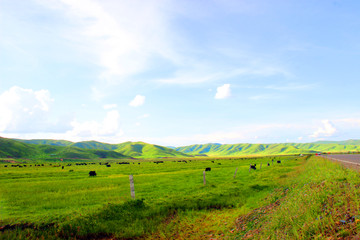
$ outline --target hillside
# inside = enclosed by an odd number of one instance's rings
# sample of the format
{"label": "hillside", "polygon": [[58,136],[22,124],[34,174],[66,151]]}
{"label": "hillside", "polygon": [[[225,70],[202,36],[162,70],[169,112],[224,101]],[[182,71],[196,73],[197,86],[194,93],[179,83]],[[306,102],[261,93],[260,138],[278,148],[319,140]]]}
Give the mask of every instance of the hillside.
{"label": "hillside", "polygon": [[0,137],[0,157],[5,158],[9,157],[20,158],[24,157],[35,156],[39,154],[40,152],[38,149],[33,147],[33,145],[28,144],[10,139]]}
{"label": "hillside", "polygon": [[292,146],[293,146],[300,149],[317,151],[320,152],[339,152],[356,151],[360,151],[360,145],[355,145],[356,142],[352,141],[343,141],[338,143],[334,142],[325,142],[321,143],[317,142],[313,143],[305,143],[301,144],[295,143],[288,143],[283,145]]}
{"label": "hillside", "polygon": [[160,157],[189,157],[189,155],[180,152],[173,149],[167,148],[162,146],[150,144],[142,142],[127,142],[116,145],[118,149],[114,150],[128,156],[135,157],[151,158]]}
{"label": "hillside", "polygon": [[95,141],[82,141],[84,142],[79,142],[73,143],[69,146],[76,147],[86,149],[90,149],[107,150],[115,150],[117,149],[117,145],[113,144],[109,144]]}
{"label": "hillside", "polygon": [[198,144],[189,146],[181,147],[176,148],[176,150],[184,153],[195,155],[205,154],[209,156],[225,156],[248,155],[258,154],[261,155],[289,154],[314,153],[314,151],[310,149],[300,149],[294,146],[287,146],[283,144],[217,144],[208,143],[210,144]]}
{"label": "hillside", "polygon": [[258,154],[262,155],[289,154],[297,154],[301,153],[304,154],[308,153],[325,152],[337,152],[360,151],[360,140],[349,140],[345,141],[322,141],[311,143],[291,143],[269,144],[220,144],[216,143],[202,144],[198,144],[174,148],[178,151],[188,154],[197,155],[201,154],[205,154],[209,156],[224,156],[247,155]]}
{"label": "hillside", "polygon": [[[94,141],[73,142],[64,140],[48,140],[44,139],[36,140],[28,140],[12,139],[17,141],[19,144],[11,143],[7,143],[10,148],[0,148],[0,156],[16,156],[20,157],[29,156],[46,156],[46,154],[51,154],[51,156],[58,156],[80,158],[111,157],[120,158],[126,156],[138,158],[180,157],[197,156],[226,156],[249,155],[268,155],[303,154],[321,152],[337,152],[360,151],[360,140],[332,141],[321,141],[310,143],[288,143],[266,144],[251,144],[247,143],[237,144],[221,144],[217,143],[199,144],[174,148],[161,146],[142,142],[126,142],[118,144],[111,144]],[[30,147],[25,144],[37,145],[37,147]],[[60,150],[56,147],[62,147]],[[40,146],[48,146],[46,147],[38,147]]]}
{"label": "hillside", "polygon": [[[127,158],[129,157],[117,152],[98,149],[85,149],[76,147],[68,146],[62,146],[50,144],[49,145],[43,144],[38,143],[44,141],[42,140],[33,144],[11,139],[3,138],[0,137],[0,157],[5,158],[22,158],[39,159],[72,158],[87,159],[110,158],[114,158],[118,159],[123,158]],[[51,143],[51,141],[46,141],[47,143]]]}
{"label": "hillside", "polygon": [[[76,156],[81,155],[89,157],[93,154],[97,153],[101,155],[108,155],[104,153],[106,152],[99,153],[100,150],[105,151],[111,151],[121,155],[140,158],[147,158],[170,157],[189,157],[188,155],[169,148],[157,145],[150,144],[142,142],[126,142],[118,144],[111,144],[94,141],[73,142],[62,140],[48,140],[44,139],[38,140],[28,140],[12,139],[23,143],[27,143],[41,146],[42,145],[47,146],[62,147],[66,147],[70,148],[72,153],[69,155]],[[109,155],[111,155],[117,156],[113,153]]]}

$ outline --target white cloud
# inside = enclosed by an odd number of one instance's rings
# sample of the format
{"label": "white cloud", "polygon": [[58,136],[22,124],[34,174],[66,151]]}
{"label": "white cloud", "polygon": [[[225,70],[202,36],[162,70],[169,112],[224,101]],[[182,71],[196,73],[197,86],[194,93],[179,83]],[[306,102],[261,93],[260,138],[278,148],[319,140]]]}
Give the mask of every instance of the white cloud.
{"label": "white cloud", "polygon": [[41,90],[35,91],[31,89],[24,89],[20,87],[14,86],[0,95],[0,132],[6,132],[10,133],[19,132],[28,132],[45,131],[53,126],[53,124],[49,122],[48,118],[50,106],[53,101],[48,90]]}
{"label": "white cloud", "polygon": [[120,125],[119,121],[120,115],[117,110],[113,110],[108,112],[102,122],[95,121],[91,121],[79,122],[75,120],[70,124],[74,127],[72,130],[65,133],[70,137],[90,138],[95,139],[99,137],[105,136],[122,135],[122,130],[120,129]]}
{"label": "white cloud", "polygon": [[223,99],[227,98],[231,96],[231,93],[230,84],[224,84],[224,85],[217,88],[217,93],[216,91],[215,99]]}
{"label": "white cloud", "polygon": [[133,107],[137,107],[143,105],[145,102],[145,96],[140,95],[136,95],[134,99],[128,104]]}
{"label": "white cloud", "polygon": [[[112,140],[116,139],[123,134],[119,121],[121,116],[117,110],[108,111],[101,122],[92,120],[80,122],[75,119],[70,115],[59,118],[55,118],[51,109],[51,104],[54,100],[52,99],[48,90],[43,90],[35,91],[31,89],[25,89],[15,86],[0,94],[0,131],[2,136],[24,138],[46,138],[74,140],[107,139]],[[116,106],[110,105],[111,109]]]}
{"label": "white cloud", "polygon": [[30,139],[62,139],[71,141],[76,142],[89,140],[93,140],[100,141],[108,143],[120,143],[128,140],[122,137],[124,133],[121,127],[120,122],[120,114],[116,109],[111,111],[107,112],[102,121],[88,120],[90,121],[79,121],[75,119],[71,123],[71,128],[61,132],[53,132],[49,131],[45,132],[38,132],[16,133],[2,133],[1,136],[11,138]]}
{"label": "white cloud", "polygon": [[107,104],[103,106],[103,109],[107,110],[117,108],[117,104]]}
{"label": "white cloud", "polygon": [[326,137],[332,136],[337,130],[329,120],[323,120],[322,122],[323,126],[318,128],[313,134],[308,137],[314,138],[323,137],[325,136]]}

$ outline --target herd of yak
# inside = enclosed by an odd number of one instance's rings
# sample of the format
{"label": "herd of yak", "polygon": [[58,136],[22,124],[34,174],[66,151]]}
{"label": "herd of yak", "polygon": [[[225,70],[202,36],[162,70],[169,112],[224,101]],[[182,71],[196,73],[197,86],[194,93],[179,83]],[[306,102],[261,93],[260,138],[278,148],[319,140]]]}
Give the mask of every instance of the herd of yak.
{"label": "herd of yak", "polygon": [[[22,164],[14,164],[8,166],[15,167],[19,167],[20,168],[30,166],[28,167],[32,167],[32,165]],[[110,163],[107,162],[103,163],[100,162],[99,165],[104,165],[107,167],[111,167]],[[73,165],[86,165],[95,164],[97,163],[76,163]],[[92,177],[97,175],[95,171],[90,171],[88,175]],[[256,170],[256,164],[251,164],[250,167],[250,169]],[[64,168],[64,166],[62,165],[55,165],[49,164],[50,166],[57,167],[62,167],[63,170]],[[115,164],[130,164],[130,162],[118,162]],[[43,164],[35,164],[34,166],[37,167],[41,167],[46,165]],[[164,163],[164,161],[154,161],[152,162],[157,164],[161,163]],[[189,163],[185,160],[182,160],[178,161],[173,161],[176,162],[180,162]],[[212,168],[209,167],[205,168],[205,171],[211,171],[211,169]],[[72,164],[67,164],[66,166],[72,166]],[[278,159],[277,163],[281,163],[280,159],[279,161]],[[267,163],[267,166],[270,166],[270,163]],[[4,167],[9,167],[7,166],[9,165],[4,165]],[[274,159],[272,159],[272,162],[274,162]],[[214,163],[216,162],[212,161],[210,162]],[[218,165],[221,165],[221,163],[218,163]],[[137,163],[140,165],[140,162]],[[131,164],[135,164],[134,162]],[[192,161],[190,160],[189,160],[190,162]]]}

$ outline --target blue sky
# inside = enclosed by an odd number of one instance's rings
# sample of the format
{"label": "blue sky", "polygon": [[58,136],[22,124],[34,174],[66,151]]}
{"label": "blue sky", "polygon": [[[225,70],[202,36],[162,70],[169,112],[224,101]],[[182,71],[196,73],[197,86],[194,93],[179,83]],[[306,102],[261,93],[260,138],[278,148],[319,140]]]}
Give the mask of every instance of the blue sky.
{"label": "blue sky", "polygon": [[65,139],[74,141],[93,140],[114,143],[129,141],[141,141],[168,146],[179,146],[200,143],[216,142],[221,143],[254,143],[309,142],[320,140],[340,140],[360,138],[359,78],[360,74],[360,5],[360,1],[235,0],[190,1],[158,0],[31,0],[27,1],[11,0],[0,0],[0,136],[31,139],[39,138]]}

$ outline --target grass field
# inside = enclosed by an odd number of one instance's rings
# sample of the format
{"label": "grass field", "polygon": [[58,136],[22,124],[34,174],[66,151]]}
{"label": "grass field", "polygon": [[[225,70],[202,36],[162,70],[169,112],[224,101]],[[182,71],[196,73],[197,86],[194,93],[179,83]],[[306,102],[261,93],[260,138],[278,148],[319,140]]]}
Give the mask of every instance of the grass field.
{"label": "grass field", "polygon": [[[167,159],[162,163],[134,160],[134,163],[120,165],[113,162],[110,167],[96,164],[64,166],[64,169],[47,163],[42,167],[31,167],[13,168],[6,164],[0,164],[0,193],[1,239],[83,239],[92,238],[105,239],[109,238],[176,239],[197,239],[224,238],[235,239],[252,238],[289,239],[308,239],[316,237],[355,235],[359,213],[360,182],[358,173],[317,157],[280,156],[275,158],[275,163],[269,167],[265,165],[275,157],[250,158],[240,159],[232,158],[224,159],[204,158],[197,160]],[[131,201],[128,174],[134,175],[136,199]],[[203,170],[207,167],[211,167],[211,171],[206,173],[206,186],[203,185]],[[249,163],[257,163],[258,170],[249,172]],[[88,177],[89,170],[96,170],[97,177]],[[232,178],[237,167],[236,179]],[[276,160],[281,160],[281,164],[277,164]]]}
{"label": "grass field", "polygon": [[[256,199],[260,199],[277,186],[277,179],[285,178],[288,173],[303,160],[294,160],[296,157],[275,157],[275,161],[282,158],[282,164],[275,164],[269,167],[265,165],[274,158],[232,159],[223,160],[215,159],[188,160],[184,162],[179,159],[172,159],[157,164],[152,161],[145,161],[119,165],[112,162],[111,167],[97,164],[79,165],[65,166],[63,170],[59,165],[30,166],[19,168],[1,166],[0,178],[1,190],[1,225],[20,223],[24,225],[31,223],[40,228],[49,224],[57,224],[52,229],[59,236],[75,235],[80,236],[103,234],[113,235],[117,237],[126,237],[143,236],[157,230],[159,225],[168,217],[181,212],[195,216],[202,211],[210,211],[214,209],[250,209],[256,206]],[[130,201],[129,174],[134,176],[136,196],[137,201]],[[262,164],[262,168],[249,173],[249,163]],[[207,167],[211,167],[211,171],[206,173],[206,186],[203,185],[203,170]],[[97,177],[91,177],[87,175],[90,170],[96,171]],[[237,167],[238,169],[236,179],[232,178]],[[109,217],[113,214],[120,217]]]}

